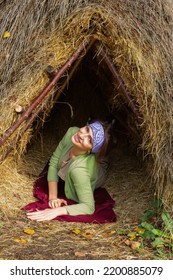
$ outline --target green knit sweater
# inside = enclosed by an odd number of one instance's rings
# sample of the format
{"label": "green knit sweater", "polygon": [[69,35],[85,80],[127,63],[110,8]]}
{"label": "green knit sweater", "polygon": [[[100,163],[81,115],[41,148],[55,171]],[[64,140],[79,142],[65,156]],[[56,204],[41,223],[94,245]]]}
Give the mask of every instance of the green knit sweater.
{"label": "green knit sweater", "polygon": [[[95,203],[94,199],[93,194],[98,178],[98,166],[96,162],[95,155],[93,154],[86,154],[77,156],[72,160],[67,172],[65,179],[65,194],[68,199],[72,199],[78,203],[74,205],[64,206],[67,210],[68,214],[73,216],[83,214],[92,214],[95,210]],[[48,175],[47,177],[48,181],[54,181],[58,182],[59,178],[58,175],[58,171],[60,168],[62,160],[64,156],[73,145],[71,138],[80,128],[74,127],[70,127],[67,132],[57,147],[52,156],[49,163]]]}

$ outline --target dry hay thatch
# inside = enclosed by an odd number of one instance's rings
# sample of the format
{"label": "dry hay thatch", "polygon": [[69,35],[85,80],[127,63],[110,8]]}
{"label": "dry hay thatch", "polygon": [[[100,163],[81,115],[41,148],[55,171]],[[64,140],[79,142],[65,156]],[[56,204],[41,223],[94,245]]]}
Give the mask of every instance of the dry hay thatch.
{"label": "dry hay thatch", "polygon": [[[173,163],[172,158],[173,108],[172,103],[173,69],[172,62],[173,50],[172,45],[173,5],[171,0],[161,0],[135,1],[125,0],[113,1],[109,0],[95,1],[68,0],[54,1],[37,1],[33,0],[25,1],[6,1],[0,0],[1,64],[0,73],[1,78],[0,133],[2,137],[5,131],[11,127],[18,117],[15,109],[18,104],[25,110],[50,80],[45,72],[47,65],[52,65],[57,68],[61,67],[83,41],[92,34],[101,44],[101,48],[104,48],[119,72],[129,91],[140,117],[137,120],[133,112],[129,112],[128,125],[137,131],[141,138],[138,149],[142,150],[145,158],[151,168],[151,176],[156,186],[156,193],[163,198],[165,207],[172,211],[173,199],[172,171]],[[10,156],[1,165],[1,179],[2,192],[9,205],[14,206],[13,200],[8,203],[7,192],[11,191],[11,185],[14,192],[14,199],[22,192],[22,203],[29,198],[24,193],[24,184],[31,186],[35,177],[30,175],[20,173],[16,158],[24,153],[33,133],[32,127],[25,133],[19,141],[15,143],[16,136],[20,134],[25,122],[24,122],[1,148],[2,155],[8,146],[14,145],[14,149]],[[54,104],[53,99],[54,92],[52,91],[41,105],[44,109],[44,113],[40,117],[44,123]],[[121,107],[122,98],[117,95],[117,90],[113,89],[109,101],[112,109]],[[17,204],[19,208],[20,203],[18,199]],[[12,179],[13,173],[16,180]],[[126,101],[125,106],[129,107]]]}

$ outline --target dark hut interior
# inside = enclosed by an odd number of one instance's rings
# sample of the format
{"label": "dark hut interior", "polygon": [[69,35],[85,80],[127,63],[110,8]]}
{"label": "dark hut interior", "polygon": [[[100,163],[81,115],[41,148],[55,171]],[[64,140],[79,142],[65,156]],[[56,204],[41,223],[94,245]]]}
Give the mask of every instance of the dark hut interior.
{"label": "dark hut interior", "polygon": [[[54,92],[54,99],[61,92],[60,97],[56,100],[55,104],[44,125],[46,127],[46,131],[50,131],[50,138],[55,137],[55,144],[57,145],[58,141],[70,126],[76,126],[80,127],[86,124],[88,120],[98,119],[112,123],[112,136],[109,149],[123,150],[135,153],[136,154],[140,136],[135,129],[135,115],[129,105],[129,101],[122,93],[119,89],[119,85],[115,86],[115,80],[110,70],[106,64],[103,56],[97,53],[95,47],[92,47],[83,57],[77,67],[71,66],[71,69],[63,76],[55,87]],[[37,133],[40,132],[40,123],[41,117],[38,117],[33,126]],[[47,73],[51,79],[54,75],[47,70]],[[70,77],[69,73],[73,71],[73,75]],[[133,118],[133,123],[129,123],[131,118]]]}

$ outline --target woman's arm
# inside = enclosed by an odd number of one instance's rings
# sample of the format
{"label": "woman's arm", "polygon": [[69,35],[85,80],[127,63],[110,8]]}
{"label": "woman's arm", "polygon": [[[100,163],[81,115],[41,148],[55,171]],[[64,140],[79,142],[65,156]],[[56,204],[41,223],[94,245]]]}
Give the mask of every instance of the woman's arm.
{"label": "woman's arm", "polygon": [[93,192],[91,185],[89,172],[88,172],[87,168],[76,167],[71,172],[70,176],[73,183],[72,183],[76,193],[78,200],[79,203],[77,204],[70,205],[65,207],[69,215],[74,216],[84,214],[93,214],[95,210],[95,204]]}
{"label": "woman's arm", "polygon": [[77,128],[69,128],[68,130],[62,139],[59,143],[56,149],[53,153],[52,157],[50,159],[48,171],[47,180],[51,182],[55,181],[58,182],[58,177],[57,172],[58,174],[58,170],[60,167],[60,159],[62,155],[65,148],[65,147],[69,146],[71,142],[71,138],[73,134],[77,131]]}
{"label": "woman's arm", "polygon": [[39,211],[33,212],[29,212],[27,213],[27,217],[32,220],[41,221],[46,221],[51,220],[57,217],[58,216],[66,215],[68,214],[66,209],[63,207],[58,207],[60,208],[48,209],[47,209]]}
{"label": "woman's arm", "polygon": [[69,134],[71,134],[71,130],[70,128],[59,143],[50,160],[49,165],[47,178],[48,182],[49,203],[49,205],[51,208],[55,208],[60,206],[63,204],[67,205],[66,201],[58,199],[58,179],[59,181],[58,174],[59,164],[60,158],[62,154],[63,150],[67,144],[67,143],[69,140]]}
{"label": "woman's arm", "polygon": [[55,181],[52,182],[51,180],[49,183],[48,181],[48,185],[49,201],[49,207],[52,208],[56,208],[60,206],[58,200],[58,183]]}
{"label": "woman's arm", "polygon": [[94,212],[95,208],[95,203],[93,195],[93,193],[90,182],[90,177],[88,172],[86,169],[76,168],[73,171],[71,175],[75,189],[79,202],[78,204],[60,207],[52,209],[47,209],[39,211],[26,213],[29,219],[38,221],[51,220],[58,216],[66,215],[77,216],[75,215],[86,214],[91,214]]}
{"label": "woman's arm", "polygon": [[62,204],[67,205],[67,201],[63,199],[59,199],[58,196],[58,183],[56,182],[48,182],[49,199],[49,204],[50,208],[54,208],[61,207]]}
{"label": "woman's arm", "polygon": [[49,182],[48,183],[48,188],[49,196],[49,200],[57,199],[58,197],[58,183],[55,181],[51,181]]}

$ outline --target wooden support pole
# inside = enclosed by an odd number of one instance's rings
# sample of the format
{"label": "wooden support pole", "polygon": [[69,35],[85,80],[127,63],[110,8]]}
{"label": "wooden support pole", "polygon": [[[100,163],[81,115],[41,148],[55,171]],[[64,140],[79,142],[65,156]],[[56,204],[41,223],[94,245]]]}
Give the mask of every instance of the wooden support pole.
{"label": "wooden support pole", "polygon": [[[67,77],[64,81],[60,88],[57,92],[54,97],[53,101],[55,104],[63,92],[65,88],[66,88],[69,81],[72,77],[77,69],[83,58],[84,57],[79,57],[74,64],[73,68],[70,71],[70,72]],[[35,116],[30,124],[30,127],[34,121],[41,112],[42,111],[44,110],[44,106],[40,106],[35,113],[34,111],[34,116]],[[95,41],[96,39],[93,37],[89,45],[86,47],[85,52],[86,54],[88,51],[91,47]],[[29,128],[27,124],[26,127],[25,131]],[[39,125],[37,131],[40,129],[41,125]],[[52,72],[56,73],[56,69]],[[10,153],[12,150],[11,148]],[[50,76],[53,77],[53,76],[54,75]],[[7,156],[9,153],[6,155]]]}
{"label": "wooden support pole", "polygon": [[[8,155],[14,148],[16,144],[22,137],[29,127],[31,127],[31,126],[40,113],[40,112],[44,110],[44,105],[39,107],[32,113],[32,114],[30,118],[27,122],[26,124],[17,136],[15,140],[13,141],[11,146],[7,147],[6,151],[5,151],[0,160],[2,162],[5,160]],[[64,82],[60,89],[55,97],[54,102],[56,102],[67,85],[68,81],[70,80],[77,68],[81,62],[82,58],[81,58],[77,60],[73,68],[72,68],[68,77]],[[95,37],[91,38],[90,43],[86,46],[85,51],[86,54],[88,51],[91,47],[95,41]]]}
{"label": "wooden support pole", "polygon": [[123,95],[124,98],[128,105],[136,116],[138,118],[139,118],[139,114],[131,98],[130,97],[130,93],[129,93],[127,88],[126,88],[125,84],[122,79],[120,75],[115,67],[106,53],[101,46],[98,45],[100,44],[95,44],[97,50],[99,54],[101,54],[102,57],[104,62],[105,62],[111,72],[119,90]]}
{"label": "wooden support pole", "polygon": [[86,38],[78,48],[73,54],[61,68],[55,76],[51,81],[41,92],[34,101],[28,108],[25,112],[23,112],[21,116],[10,129],[7,130],[4,135],[0,140],[0,147],[3,146],[3,145],[6,141],[14,132],[20,125],[23,121],[24,121],[31,115],[33,111],[40,103],[55,85],[57,82],[62,76],[70,67],[76,60],[79,57],[83,50],[85,50],[87,46],[91,42],[92,38],[92,36]]}
{"label": "wooden support pole", "polygon": [[[84,57],[82,57],[78,59],[75,63],[68,76],[60,88],[60,89],[54,99],[55,102],[59,97],[63,91],[66,87],[69,81],[72,77],[77,69],[83,58]],[[92,46],[96,40],[93,36],[90,42],[86,48],[85,49],[85,53],[87,53]]]}

